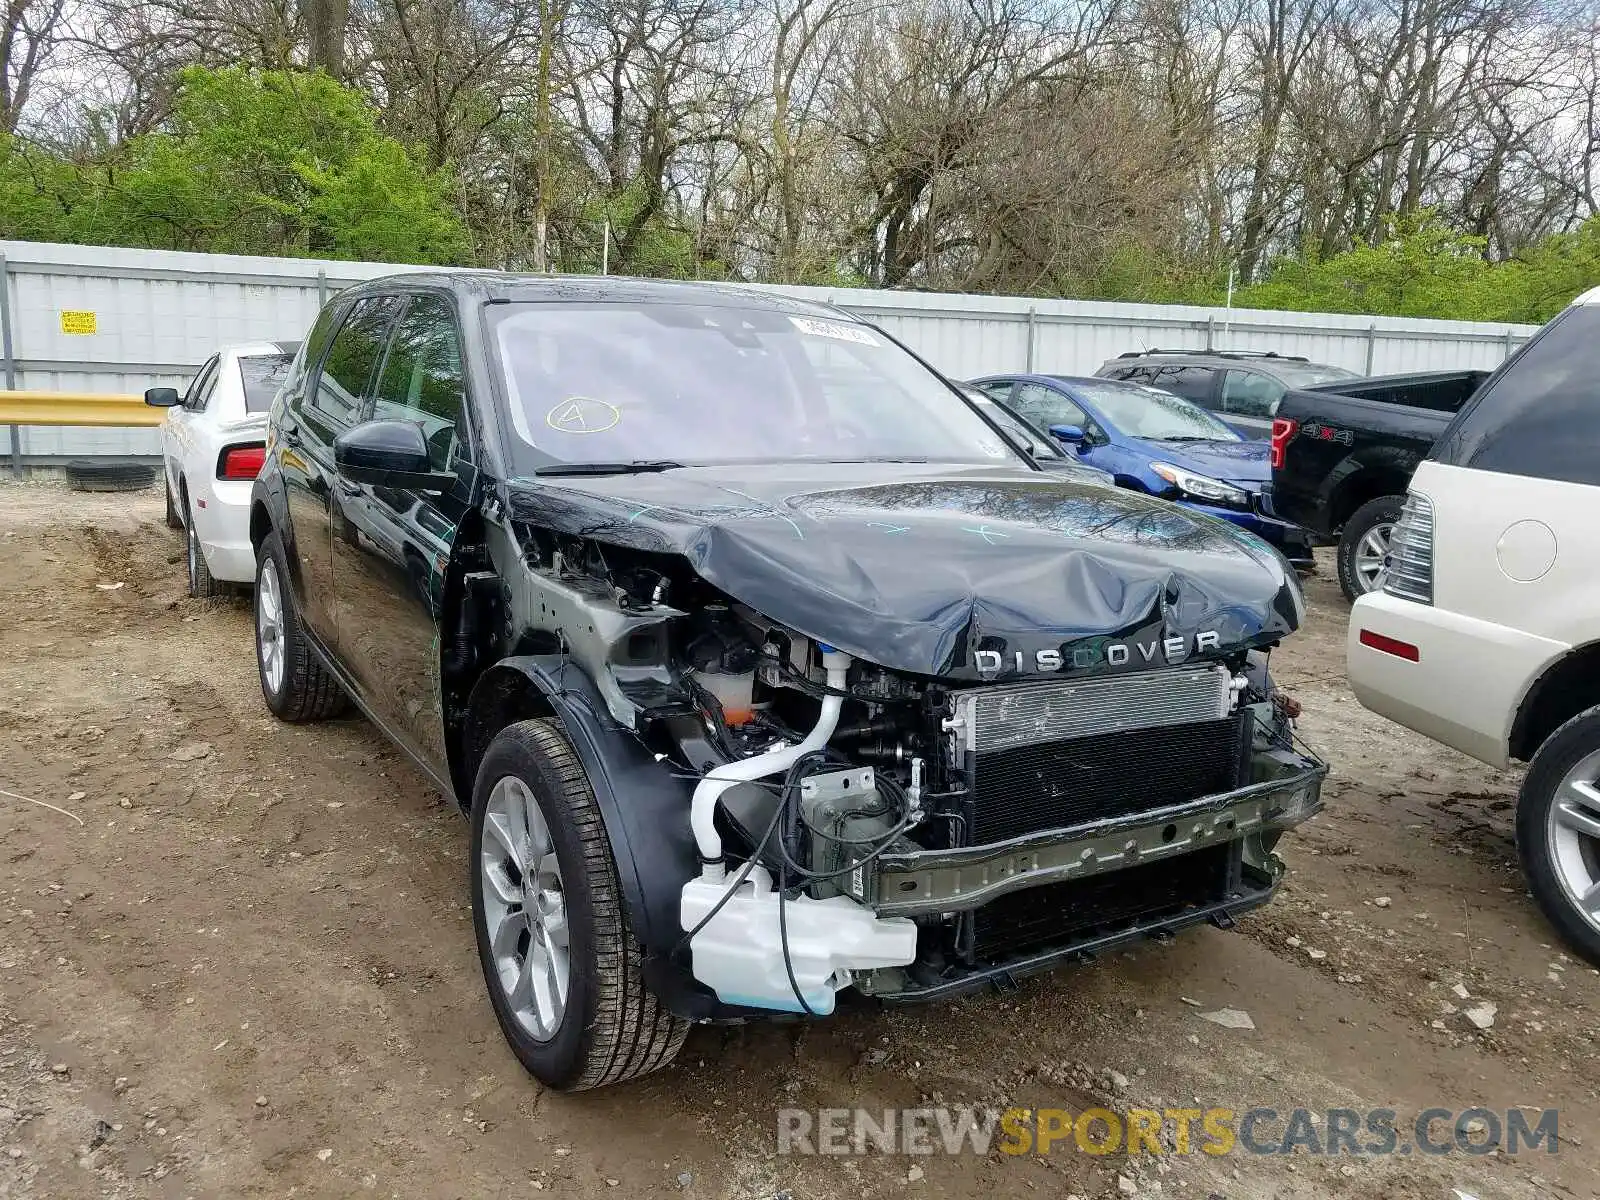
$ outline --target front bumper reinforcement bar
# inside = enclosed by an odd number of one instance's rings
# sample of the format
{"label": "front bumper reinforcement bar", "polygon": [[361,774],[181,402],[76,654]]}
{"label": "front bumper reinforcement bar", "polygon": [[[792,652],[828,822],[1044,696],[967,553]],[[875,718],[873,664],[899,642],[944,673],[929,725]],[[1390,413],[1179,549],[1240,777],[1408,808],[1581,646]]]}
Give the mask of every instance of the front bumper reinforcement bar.
{"label": "front bumper reinforcement bar", "polygon": [[1032,833],[998,843],[953,849],[885,853],[862,866],[860,875],[851,878],[851,892],[883,917],[950,913],[969,910],[1011,892],[1057,882],[1088,877],[1153,862],[1255,834],[1280,831],[1300,823],[1321,809],[1320,787],[1329,769],[1325,764],[1296,756],[1277,777],[1179,804],[1055,830]]}

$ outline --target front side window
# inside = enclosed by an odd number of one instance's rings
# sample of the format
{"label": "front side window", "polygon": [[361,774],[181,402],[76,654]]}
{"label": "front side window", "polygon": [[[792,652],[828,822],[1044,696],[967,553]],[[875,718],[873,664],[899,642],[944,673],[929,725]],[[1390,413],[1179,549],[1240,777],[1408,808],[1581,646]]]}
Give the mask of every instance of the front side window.
{"label": "front side window", "polygon": [[361,403],[374,374],[394,312],[392,297],[365,297],[353,306],[334,337],[322,365],[312,403],[319,412],[341,425],[353,424],[357,418]]}
{"label": "front side window", "polygon": [[519,303],[487,308],[498,365],[506,381],[510,423],[534,465],[662,460],[698,464],[812,460],[838,462],[876,461],[1015,462],[1019,456],[944,380],[873,328],[844,319],[794,315],[787,312],[704,305],[593,303]]}
{"label": "front side window", "polygon": [[203,411],[208,401],[216,379],[219,362],[218,356],[213,356],[204,365],[186,392],[183,405],[186,410],[196,412]]}
{"label": "front side window", "polygon": [[1047,435],[1051,425],[1074,425],[1088,433],[1091,422],[1086,412],[1066,395],[1038,384],[1028,383],[1019,386],[1013,398],[1012,408],[1024,420]]}
{"label": "front side window", "polygon": [[241,355],[238,360],[244,392],[246,410],[251,413],[268,411],[279,389],[284,383],[293,359],[292,355],[279,353],[259,355]]}
{"label": "front side window", "polygon": [[1230,369],[1224,375],[1222,397],[1222,410],[1228,413],[1257,417],[1270,417],[1274,415],[1286,389],[1284,385],[1271,377],[1252,371]]}
{"label": "front side window", "polygon": [[465,448],[463,420],[465,393],[460,340],[451,303],[442,296],[429,294],[414,296],[396,328],[375,394],[373,413],[374,418],[412,420],[421,425],[429,446],[430,464],[437,471],[450,470],[459,446]]}
{"label": "front side window", "polygon": [[1174,365],[1161,368],[1154,377],[1153,382],[1155,387],[1171,392],[1195,403],[1210,407],[1212,400],[1215,371],[1203,367]]}
{"label": "front side window", "polygon": [[1600,485],[1600,305],[1575,305],[1553,320],[1483,385],[1439,438],[1430,457],[1445,464],[1567,482]]}
{"label": "front side window", "polygon": [[1361,378],[1359,373],[1347,369],[1321,364],[1304,364],[1291,367],[1281,367],[1276,368],[1287,387],[1299,389],[1340,380]]}

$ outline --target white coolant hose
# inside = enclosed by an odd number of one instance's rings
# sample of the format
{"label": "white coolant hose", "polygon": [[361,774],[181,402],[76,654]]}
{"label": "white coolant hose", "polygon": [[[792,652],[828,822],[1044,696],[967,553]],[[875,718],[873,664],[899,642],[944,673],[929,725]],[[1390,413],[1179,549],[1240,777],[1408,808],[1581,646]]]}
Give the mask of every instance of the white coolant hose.
{"label": "white coolant hose", "polygon": [[817,723],[801,742],[718,766],[706,775],[697,786],[692,798],[691,825],[703,864],[702,879],[721,880],[726,873],[722,858],[722,843],[715,824],[715,812],[721,795],[735,785],[786,771],[803,756],[824,748],[833,736],[841,711],[847,671],[852,659],[847,653],[824,647],[822,657],[830,693],[823,698]]}

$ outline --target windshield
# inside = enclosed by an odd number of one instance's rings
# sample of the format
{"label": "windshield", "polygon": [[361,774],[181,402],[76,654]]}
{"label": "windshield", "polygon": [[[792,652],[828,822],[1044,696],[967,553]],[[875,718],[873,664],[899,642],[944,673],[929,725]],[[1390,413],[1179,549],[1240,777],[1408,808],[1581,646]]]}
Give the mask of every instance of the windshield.
{"label": "windshield", "polygon": [[268,411],[286,375],[293,356],[285,354],[239,356],[238,361],[244,388],[246,410],[251,413]]}
{"label": "windshield", "polygon": [[511,424],[525,443],[561,464],[659,462],[693,465],[746,462],[899,460],[953,462],[1015,462],[1018,456],[945,382],[898,346],[864,325],[760,309],[690,305],[569,304],[525,303],[493,306],[488,310],[508,394]]}
{"label": "windshield", "polygon": [[1322,365],[1288,368],[1275,364],[1273,368],[1275,374],[1290,388],[1303,388],[1331,381],[1362,377],[1356,372],[1337,367]]}
{"label": "windshield", "polygon": [[1099,409],[1110,422],[1127,435],[1152,440],[1190,440],[1241,441],[1241,436],[1220,420],[1196,405],[1171,393],[1148,387],[1097,380],[1071,382],[1072,390],[1085,402]]}

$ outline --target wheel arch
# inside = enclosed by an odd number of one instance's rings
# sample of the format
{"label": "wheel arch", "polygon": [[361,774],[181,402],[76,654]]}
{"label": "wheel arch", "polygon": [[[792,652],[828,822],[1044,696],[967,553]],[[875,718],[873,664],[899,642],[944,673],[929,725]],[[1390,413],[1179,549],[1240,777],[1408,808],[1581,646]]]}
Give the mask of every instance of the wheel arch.
{"label": "wheel arch", "polygon": [[1544,668],[1525,693],[1512,722],[1508,742],[1509,757],[1529,762],[1548,738],[1565,723],[1590,708],[1600,705],[1600,641],[1593,641],[1569,650]]}
{"label": "wheel arch", "polygon": [[249,518],[249,536],[253,551],[258,560],[262,545],[273,530],[273,521],[267,505],[259,497],[252,500]]}
{"label": "wheel arch", "polygon": [[692,784],[659,763],[632,731],[621,727],[611,718],[597,688],[581,668],[563,655],[510,656],[485,670],[472,689],[456,762],[451,763],[459,794],[470,807],[478,766],[496,733],[517,721],[539,718],[555,719],[574,747],[595,796],[617,868],[631,928],[649,957],[667,957],[680,939],[679,919],[681,887],[698,871],[699,861],[689,822]]}
{"label": "wheel arch", "polygon": [[1340,529],[1356,511],[1369,502],[1390,495],[1404,497],[1408,491],[1411,472],[1395,462],[1384,460],[1370,464],[1348,459],[1349,468],[1333,482],[1326,505],[1329,529]]}

